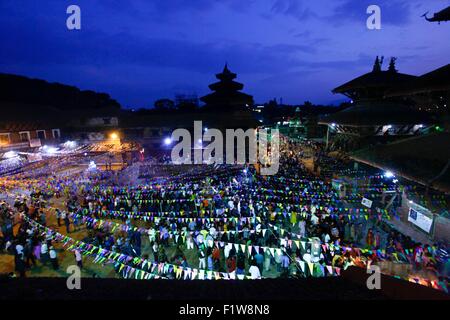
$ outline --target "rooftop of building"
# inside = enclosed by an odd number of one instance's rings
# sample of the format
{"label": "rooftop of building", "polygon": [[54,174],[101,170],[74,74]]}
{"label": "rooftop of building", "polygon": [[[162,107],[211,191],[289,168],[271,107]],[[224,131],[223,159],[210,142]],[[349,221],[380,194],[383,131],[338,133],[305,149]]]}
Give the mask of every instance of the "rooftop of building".
{"label": "rooftop of building", "polygon": [[418,77],[409,74],[399,73],[395,68],[395,58],[391,58],[391,61],[388,70],[381,70],[381,68],[383,57],[381,60],[377,57],[374,64],[372,71],[362,75],[343,84],[337,87],[332,90],[333,93],[344,93],[361,89],[374,88],[388,88],[400,85],[401,84],[410,81]]}
{"label": "rooftop of building", "polygon": [[450,63],[437,69],[422,75],[409,81],[403,83],[393,88],[387,92],[386,96],[388,97],[409,95],[425,93],[433,92],[438,91],[450,91]]}
{"label": "rooftop of building", "polygon": [[420,125],[433,124],[437,121],[433,119],[433,115],[427,112],[422,111],[391,101],[382,100],[380,101],[368,101],[355,103],[354,105],[339,112],[328,115],[323,117],[319,120],[319,124],[330,124],[334,123],[347,126],[367,126],[390,125]]}
{"label": "rooftop of building", "polygon": [[450,193],[450,166],[448,166],[450,159],[450,132],[436,132],[431,134],[409,138],[394,142],[389,144],[377,146],[352,152],[350,156],[354,159],[385,170],[389,170],[399,175],[423,185],[429,185],[438,190],[445,192]]}

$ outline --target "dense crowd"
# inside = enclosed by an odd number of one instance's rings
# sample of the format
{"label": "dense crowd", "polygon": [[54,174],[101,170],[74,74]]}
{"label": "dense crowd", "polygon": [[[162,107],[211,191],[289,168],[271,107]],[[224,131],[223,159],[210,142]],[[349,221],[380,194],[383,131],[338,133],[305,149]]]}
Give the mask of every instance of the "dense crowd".
{"label": "dense crowd", "polygon": [[[384,261],[412,265],[414,272],[428,270],[437,276],[432,286],[445,290],[449,274],[449,265],[446,244],[429,245],[418,243],[383,223],[384,211],[362,207],[360,200],[362,195],[353,193],[343,196],[335,189],[330,181],[307,169],[302,160],[306,155],[305,149],[316,158],[315,166],[333,168],[337,164],[327,159],[320,147],[310,142],[283,142],[280,169],[276,176],[260,176],[253,167],[231,166],[215,169],[210,166],[188,166],[183,169],[153,161],[139,167],[139,177],[144,178],[131,186],[118,183],[117,173],[91,173],[87,180],[82,174],[67,177],[53,176],[45,180],[34,181],[31,195],[15,199],[13,207],[3,202],[0,213],[2,232],[2,248],[15,256],[16,271],[22,276],[37,263],[48,264],[56,271],[59,267],[56,239],[25,220],[16,217],[19,212],[45,228],[50,217],[55,220],[59,231],[70,237],[72,233],[84,232],[84,242],[109,251],[136,258],[129,261],[129,266],[153,272],[150,267],[142,267],[142,260],[217,273],[226,277],[242,275],[252,279],[267,277],[283,277],[334,276],[350,266],[364,267]],[[162,277],[177,278],[177,268],[157,270]],[[75,261],[81,268],[84,252],[77,247],[72,250]],[[64,206],[49,208],[48,200],[64,199]],[[118,263],[113,265],[118,277],[127,277]],[[381,179],[372,179],[372,183],[387,188],[389,183]],[[15,185],[4,192],[18,191]],[[20,224],[13,233],[14,221]]]}

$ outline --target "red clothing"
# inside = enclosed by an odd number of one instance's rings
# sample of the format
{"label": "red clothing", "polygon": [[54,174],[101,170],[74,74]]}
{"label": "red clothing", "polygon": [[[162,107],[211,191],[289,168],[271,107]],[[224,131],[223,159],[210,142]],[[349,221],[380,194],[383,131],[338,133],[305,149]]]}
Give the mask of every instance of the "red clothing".
{"label": "red clothing", "polygon": [[366,241],[367,246],[371,247],[373,244],[373,234],[370,230],[367,234]]}
{"label": "red clothing", "polygon": [[218,248],[216,246],[213,250],[212,254],[212,258],[215,260],[220,260],[220,252]]}
{"label": "red clothing", "polygon": [[228,258],[226,262],[227,268],[229,273],[233,272],[236,268],[236,259],[233,257],[229,258]]}

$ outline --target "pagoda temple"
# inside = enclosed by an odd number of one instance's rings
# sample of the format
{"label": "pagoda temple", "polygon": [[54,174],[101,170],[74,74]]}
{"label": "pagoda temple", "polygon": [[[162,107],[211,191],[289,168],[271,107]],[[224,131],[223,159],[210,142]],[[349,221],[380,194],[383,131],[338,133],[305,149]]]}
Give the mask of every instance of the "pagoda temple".
{"label": "pagoda temple", "polygon": [[216,74],[216,77],[219,81],[208,86],[213,92],[199,99],[205,103],[205,108],[209,109],[234,110],[244,110],[253,105],[253,96],[240,92],[243,89],[244,85],[233,80],[238,76],[229,70],[226,63],[222,73]]}
{"label": "pagoda temple", "polygon": [[382,60],[377,57],[374,64],[372,71],[354,79],[334,89],[332,93],[340,93],[352,99],[353,106],[323,118],[318,122],[328,126],[327,143],[332,134],[335,147],[346,149],[360,148],[365,145],[380,142],[380,140],[389,141],[397,137],[421,134],[426,132],[435,122],[430,113],[424,112],[415,107],[414,103],[402,97],[386,96],[389,91],[404,84],[409,84],[418,77],[410,75],[399,73],[395,66],[396,58],[391,58],[388,70],[382,70]]}

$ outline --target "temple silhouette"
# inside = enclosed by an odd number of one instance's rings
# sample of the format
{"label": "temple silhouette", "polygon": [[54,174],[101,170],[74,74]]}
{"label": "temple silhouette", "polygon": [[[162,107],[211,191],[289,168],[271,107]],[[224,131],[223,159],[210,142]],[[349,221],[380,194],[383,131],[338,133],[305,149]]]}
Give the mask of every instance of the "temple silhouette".
{"label": "temple silhouette", "polygon": [[319,124],[327,125],[329,131],[335,132],[334,143],[341,148],[348,149],[358,148],[382,141],[391,141],[403,137],[424,134],[435,123],[430,114],[416,108],[410,100],[403,97],[396,97],[388,96],[388,92],[418,78],[415,76],[398,72],[395,65],[396,58],[391,58],[388,69],[382,70],[383,59],[376,56],[372,71],[347,82],[336,88],[331,92],[342,94],[352,99],[352,106],[342,111],[327,116],[319,120]]}
{"label": "temple silhouette", "polygon": [[240,91],[243,89],[244,85],[233,80],[237,77],[236,73],[231,72],[228,68],[228,64],[226,63],[222,72],[217,74],[216,77],[219,81],[209,85],[209,87],[213,92],[199,99],[206,104],[205,109],[222,110],[222,111],[229,110],[235,111],[238,110],[247,109],[248,107],[253,105],[253,97]]}

